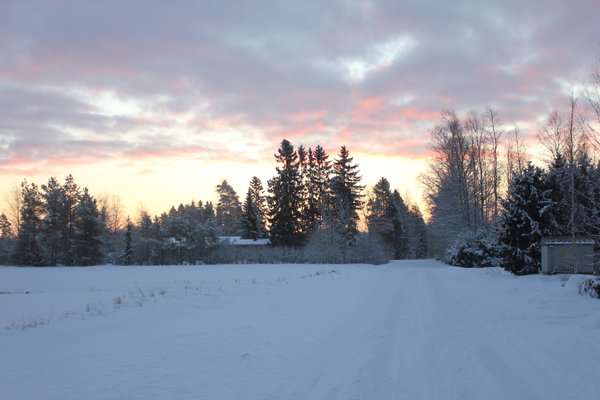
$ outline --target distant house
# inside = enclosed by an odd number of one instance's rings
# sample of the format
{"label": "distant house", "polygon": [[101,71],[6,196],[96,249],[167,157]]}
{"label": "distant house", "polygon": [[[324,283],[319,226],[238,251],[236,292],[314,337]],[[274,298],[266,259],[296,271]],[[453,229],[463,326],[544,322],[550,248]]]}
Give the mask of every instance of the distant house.
{"label": "distant house", "polygon": [[542,273],[547,274],[566,272],[590,274],[594,273],[594,240],[586,237],[576,237],[574,241],[571,237],[544,237],[541,241],[542,265]]}
{"label": "distant house", "polygon": [[262,263],[267,262],[273,257],[268,254],[271,251],[269,239],[244,239],[239,236],[224,236],[219,238],[220,247],[215,255],[217,263]]}
{"label": "distant house", "polygon": [[271,244],[269,239],[244,239],[240,236],[222,236],[224,237],[219,237],[219,241],[221,244],[228,245],[245,247],[264,246]]}

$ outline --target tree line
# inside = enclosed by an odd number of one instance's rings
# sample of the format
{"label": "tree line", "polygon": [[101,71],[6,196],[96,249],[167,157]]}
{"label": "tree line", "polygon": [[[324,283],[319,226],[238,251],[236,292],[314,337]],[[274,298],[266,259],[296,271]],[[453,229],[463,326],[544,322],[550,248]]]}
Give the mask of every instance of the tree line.
{"label": "tree line", "polygon": [[432,148],[434,155],[428,171],[422,178],[431,217],[429,225],[433,253],[451,264],[466,266],[501,266],[516,274],[538,273],[541,265],[541,252],[540,241],[543,236],[569,238],[574,242],[578,236],[595,239],[597,253],[600,249],[600,166],[598,159],[600,131],[600,72],[595,72],[593,81],[580,98],[571,95],[564,110],[550,112],[544,125],[539,129],[538,139],[543,148],[544,165],[536,166],[529,158],[518,128],[504,129],[495,111],[489,107],[482,112],[472,112],[463,119],[450,111],[443,113],[442,122],[432,130]]}
{"label": "tree line", "polygon": [[[274,176],[268,180],[266,190],[259,178],[253,176],[242,202],[232,186],[225,179],[216,187],[217,203],[198,201],[171,207],[169,211],[153,216],[142,210],[133,223],[128,217],[125,222],[122,208],[114,198],[95,199],[86,188],[80,188],[70,174],[62,184],[54,176],[41,186],[24,181],[15,197],[14,228],[5,213],[0,214],[0,261],[5,264],[44,266],[49,265],[91,265],[105,263],[158,265],[163,264],[236,262],[359,262],[382,263],[391,258],[422,258],[427,256],[428,248],[426,225],[418,206],[405,203],[397,190],[391,191],[389,181],[384,177],[368,192],[362,184],[359,167],[346,147],[342,146],[334,160],[320,145],[307,149],[301,145],[296,148],[285,138],[274,155],[276,164]],[[226,238],[235,236],[270,244],[245,251],[243,259],[234,259]]]}

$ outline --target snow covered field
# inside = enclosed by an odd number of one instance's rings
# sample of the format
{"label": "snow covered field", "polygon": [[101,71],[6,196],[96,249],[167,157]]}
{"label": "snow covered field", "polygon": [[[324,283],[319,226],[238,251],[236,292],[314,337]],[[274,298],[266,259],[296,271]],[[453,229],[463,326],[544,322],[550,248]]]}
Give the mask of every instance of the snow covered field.
{"label": "snow covered field", "polygon": [[462,399],[594,399],[600,392],[600,301],[577,294],[577,284],[583,277],[571,277],[566,283],[558,276],[513,277],[496,269],[460,269],[429,261],[402,261],[382,266],[266,265],[147,267],[33,268],[0,267],[0,399]]}

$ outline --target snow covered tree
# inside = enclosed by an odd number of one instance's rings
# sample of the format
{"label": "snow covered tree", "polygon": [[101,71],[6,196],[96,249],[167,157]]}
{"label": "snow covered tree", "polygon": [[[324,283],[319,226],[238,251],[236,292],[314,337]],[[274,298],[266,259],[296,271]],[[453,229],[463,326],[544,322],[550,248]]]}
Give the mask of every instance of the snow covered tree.
{"label": "snow covered tree", "polygon": [[531,274],[539,271],[541,261],[540,244],[541,237],[548,233],[550,226],[549,222],[553,203],[549,196],[549,191],[544,183],[543,170],[528,163],[522,173],[514,176],[509,185],[508,198],[502,202],[503,210],[500,217],[500,230],[499,241],[503,248],[504,268],[517,275]]}
{"label": "snow covered tree", "polygon": [[354,246],[357,233],[358,233],[359,210],[361,210],[363,205],[363,197],[362,192],[365,187],[359,184],[362,178],[359,174],[358,164],[353,163],[353,159],[345,146],[341,146],[340,152],[334,161],[331,181],[332,207],[332,221],[340,233],[342,240],[339,244],[342,249]]}
{"label": "snow covered tree", "polygon": [[185,258],[185,250],[188,246],[187,239],[186,225],[184,213],[185,207],[181,203],[176,209],[173,205],[168,213],[161,214],[160,219],[160,229],[162,257],[162,263],[171,264],[181,264]]}
{"label": "snow covered tree", "polygon": [[100,217],[96,201],[89,193],[88,188],[84,189],[74,213],[73,230],[73,242],[72,244],[74,264],[86,266],[99,264],[102,260],[101,248],[102,244],[100,238],[103,228],[101,224]]}
{"label": "snow covered tree", "polygon": [[431,221],[431,230],[436,246],[433,251],[441,255],[450,244],[450,238],[455,237],[462,231],[473,228],[472,223],[473,212],[475,203],[469,186],[472,164],[472,149],[463,125],[454,112],[448,111],[442,114],[442,123],[436,126],[432,132],[432,147],[434,156],[429,166],[429,171],[420,178],[425,187],[426,199],[430,209]]}
{"label": "snow covered tree", "polygon": [[551,202],[547,211],[549,219],[548,234],[553,235],[567,235],[569,232],[570,204],[568,193],[570,184],[569,167],[565,159],[562,154],[559,152],[554,155],[554,158],[548,166],[548,170],[544,173],[544,179],[548,192],[548,196]]}
{"label": "snow covered tree", "polygon": [[126,228],[124,236],[124,249],[121,258],[124,265],[133,265],[133,226],[129,217],[127,219]]}
{"label": "snow covered tree", "polygon": [[207,202],[204,207],[202,214],[202,231],[209,251],[219,243],[219,236],[218,227],[216,222],[216,218],[212,202]]}
{"label": "snow covered tree", "polygon": [[13,257],[16,264],[21,265],[31,265],[36,266],[43,265],[44,261],[40,247],[38,237],[42,218],[43,204],[39,190],[36,184],[28,184],[26,180],[21,183],[22,196],[21,213],[20,219],[21,223],[18,230],[17,244],[15,253]]}
{"label": "snow covered tree", "polygon": [[498,228],[493,225],[489,225],[475,232],[467,231],[460,235],[450,247],[444,259],[447,264],[465,267],[497,267],[502,265],[501,250],[498,244]]}
{"label": "snow covered tree", "polygon": [[276,246],[299,246],[303,244],[304,238],[302,228],[302,218],[300,205],[302,201],[303,189],[300,172],[300,167],[297,153],[292,144],[285,138],[281,143],[275,158],[279,165],[276,169],[277,175],[268,181],[268,188],[269,194],[268,198],[269,210],[270,234],[272,244]]}
{"label": "snow covered tree", "polygon": [[[499,150],[500,140],[503,134],[497,114],[488,106],[483,113],[472,112],[462,121],[453,111],[447,111],[442,114],[442,122],[432,130],[432,148],[434,155],[426,173],[421,176],[421,180],[425,187],[425,194],[431,216],[429,230],[432,236],[433,253],[439,256],[443,254],[453,238],[467,230],[476,231],[493,222],[498,209],[501,167],[499,161]],[[514,160],[514,148],[509,159]],[[519,147],[519,158],[523,155]]]}
{"label": "snow covered tree", "polygon": [[221,184],[217,185],[216,190],[219,197],[216,209],[216,216],[218,225],[220,228],[222,235],[227,236],[237,235],[240,234],[240,227],[242,211],[238,195],[226,180],[223,180]]}

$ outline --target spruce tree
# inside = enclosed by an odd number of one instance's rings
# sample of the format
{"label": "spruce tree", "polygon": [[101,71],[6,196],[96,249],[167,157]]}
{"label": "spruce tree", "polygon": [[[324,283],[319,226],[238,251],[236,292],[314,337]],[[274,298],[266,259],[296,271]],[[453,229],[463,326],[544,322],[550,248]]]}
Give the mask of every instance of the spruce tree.
{"label": "spruce tree", "polygon": [[393,257],[396,259],[406,259],[409,255],[409,247],[410,241],[407,233],[409,226],[409,210],[401,196],[397,190],[394,190],[391,196],[391,202],[390,219],[392,223],[393,235],[393,247],[394,253]]}
{"label": "spruce tree", "polygon": [[298,168],[300,179],[300,192],[297,205],[300,213],[301,219],[300,225],[301,233],[300,233],[303,238],[307,236],[311,228],[311,224],[308,211],[309,206],[308,201],[309,196],[308,189],[309,169],[310,171],[309,158],[309,153],[303,145],[299,145],[297,150],[298,160]]}
{"label": "spruce tree", "polygon": [[508,198],[502,201],[501,226],[499,241],[502,246],[502,252],[505,268],[514,274],[521,275],[538,273],[541,263],[540,238],[549,232],[551,212],[554,203],[549,195],[549,191],[543,180],[543,171],[529,162],[527,166],[519,175],[515,175],[509,184]]}
{"label": "spruce tree", "polygon": [[102,260],[101,247],[102,243],[100,239],[103,227],[101,226],[100,215],[98,210],[96,201],[89,193],[86,187],[82,194],[74,214],[72,248],[74,264],[86,266],[99,264]]}
{"label": "spruce tree", "polygon": [[548,166],[548,170],[544,173],[543,178],[548,191],[548,196],[551,201],[548,211],[549,221],[548,234],[553,236],[566,235],[569,233],[569,223],[570,215],[569,192],[570,181],[569,172],[569,167],[565,159],[561,153],[557,153],[552,161]]}
{"label": "spruce tree", "polygon": [[216,210],[217,222],[221,230],[221,234],[225,236],[240,235],[240,227],[242,210],[238,195],[225,179],[221,184],[217,185],[216,190],[219,197]]}
{"label": "spruce tree", "polygon": [[259,238],[263,233],[263,229],[261,226],[261,219],[256,205],[254,202],[252,195],[251,190],[249,189],[242,207],[242,238],[255,240]]}
{"label": "spruce tree", "polygon": [[268,181],[268,188],[269,194],[268,198],[269,210],[270,234],[272,244],[276,246],[298,246],[303,244],[304,239],[302,229],[302,218],[300,206],[302,199],[303,187],[300,174],[300,167],[297,154],[293,146],[288,140],[284,139],[281,143],[275,158],[279,165],[276,169],[277,175]]}
{"label": "spruce tree", "polygon": [[267,226],[266,228],[267,216],[268,210],[266,202],[266,198],[263,186],[261,181],[258,177],[254,176],[250,181],[249,190],[252,200],[253,204],[256,206],[257,218],[259,222],[259,227],[261,230],[260,237],[263,238],[267,237]]}
{"label": "spruce tree", "polygon": [[362,208],[363,202],[363,198],[362,191],[365,187],[360,185],[361,177],[359,174],[358,165],[353,163],[353,157],[351,157],[346,147],[342,145],[338,158],[334,159],[333,168],[333,175],[331,180],[332,204],[332,221],[336,226],[342,239],[341,248],[354,247],[356,243],[356,236],[358,232],[358,224],[359,218],[358,211]]}
{"label": "spruce tree", "polygon": [[590,157],[585,149],[579,149],[575,162],[574,180],[575,186],[575,234],[579,236],[589,236],[597,238],[600,232],[600,204],[597,189],[599,188],[597,176],[597,167],[594,166]]}
{"label": "spruce tree", "polygon": [[250,183],[242,209],[242,237],[244,238],[256,240],[256,239],[266,237],[265,218],[264,209],[265,209],[262,183],[259,178],[253,177]]}
{"label": "spruce tree", "polygon": [[392,220],[392,211],[393,207],[391,201],[391,194],[389,181],[385,178],[381,178],[373,188],[371,195],[367,203],[367,226],[371,235],[375,235],[382,246],[388,257],[393,257],[394,239],[394,228]]}
{"label": "spruce tree", "polygon": [[321,228],[330,211],[329,207],[331,195],[330,187],[331,163],[329,160],[329,156],[321,146],[317,145],[314,151],[309,148],[308,157],[308,167],[306,185],[307,200],[306,217],[309,228],[309,232]]}

